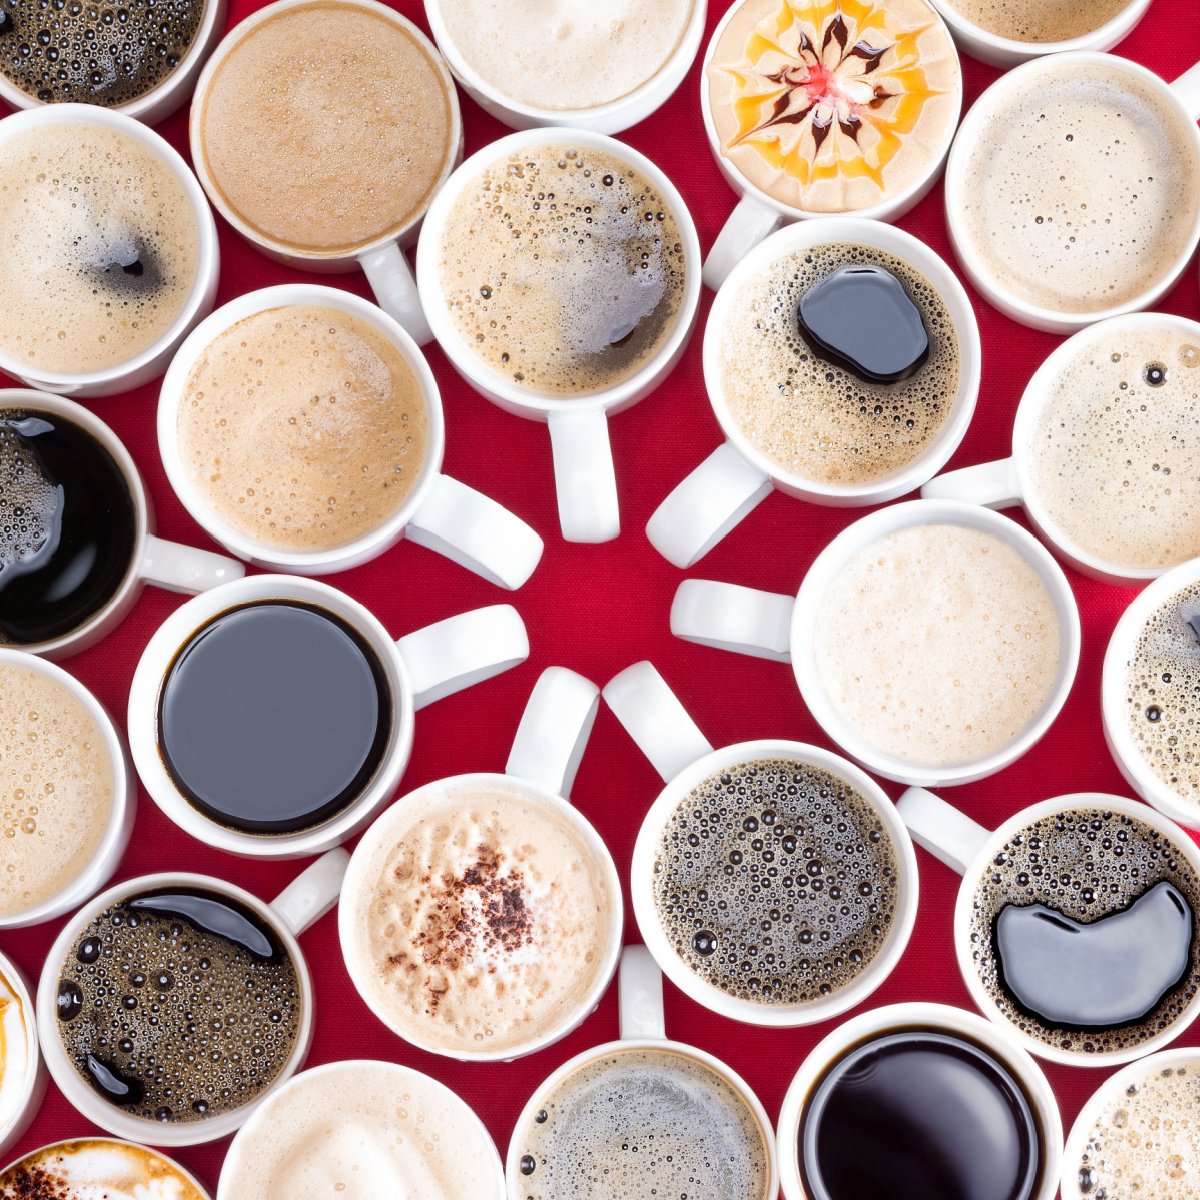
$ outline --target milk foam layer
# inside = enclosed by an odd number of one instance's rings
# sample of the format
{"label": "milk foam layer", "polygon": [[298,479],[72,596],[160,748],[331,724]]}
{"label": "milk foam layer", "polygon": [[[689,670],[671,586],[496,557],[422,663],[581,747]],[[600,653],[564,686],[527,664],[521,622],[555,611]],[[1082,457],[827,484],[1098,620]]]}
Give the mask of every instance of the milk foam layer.
{"label": "milk foam layer", "polygon": [[1042,43],[1065,41],[1084,36],[1101,28],[1130,5],[1131,0],[949,0],[950,7],[965,19],[994,35],[1021,42]]}
{"label": "milk foam layer", "polygon": [[0,1136],[7,1132],[13,1123],[21,1114],[22,1104],[30,1084],[30,1075],[36,1068],[36,1054],[30,1022],[32,1015],[21,998],[16,980],[0,972]]}
{"label": "milk foam layer", "polygon": [[42,905],[71,885],[93,860],[109,827],[114,799],[113,768],[103,731],[81,701],[58,680],[37,669],[0,662],[0,915],[11,917]]}
{"label": "milk foam layer", "polygon": [[1049,383],[1047,397],[1029,443],[1032,491],[1053,522],[1082,550],[1119,568],[1164,568],[1200,555],[1200,339],[1164,324],[1160,329],[1126,329],[1087,338]]}
{"label": "milk foam layer", "polygon": [[0,350],[28,366],[54,372],[88,373],[125,363],[152,347],[174,324],[194,288],[198,261],[198,228],[191,202],[180,181],[150,147],[119,130],[79,122],[47,125],[0,140],[0,226],[5,232],[4,254],[0,258],[0,299],[6,315],[0,333]]}
{"label": "milk foam layer", "polygon": [[487,83],[503,95],[528,106],[567,111],[593,107],[621,99],[657,74],[679,46],[697,0],[608,0],[600,6],[588,0],[444,0],[439,6],[447,30],[462,59]]}
{"label": "milk foam layer", "polygon": [[199,101],[199,138],[192,152],[202,159],[219,198],[260,236],[315,256],[345,254],[408,227],[422,214],[452,166],[455,152],[451,98],[429,47],[389,17],[340,0],[317,0],[278,12],[242,34],[221,60]]}
{"label": "milk foam layer", "polygon": [[267,310],[243,319],[216,337],[194,363],[179,405],[177,422],[180,450],[190,480],[216,514],[239,532],[270,544],[296,550],[328,550],[357,539],[384,524],[404,503],[416,483],[425,455],[429,421],[420,382],[401,352],[368,322],[333,307],[295,305]]}
{"label": "milk foam layer", "polygon": [[463,782],[399,802],[373,839],[356,888],[342,903],[352,907],[354,978],[380,1016],[417,1043],[450,1052],[500,1052],[550,1034],[571,1021],[595,986],[609,956],[611,908],[615,904],[599,854],[555,805],[517,786]]}
{"label": "milk foam layer", "polygon": [[309,1197],[336,1200],[379,1200],[383,1197],[418,1197],[422,1200],[492,1200],[496,1189],[496,1152],[475,1117],[462,1101],[431,1079],[385,1063],[355,1062],[301,1074],[266,1101],[232,1146],[221,1184],[226,1200],[298,1200]]}
{"label": "milk foam layer", "polygon": [[823,691],[843,722],[874,749],[909,762],[941,766],[975,762],[1001,750],[1021,736],[1047,703],[1056,679],[1060,653],[1060,629],[1052,600],[1037,572],[1011,545],[990,533],[954,524],[925,524],[899,529],[858,550],[833,578],[818,609],[813,636],[817,669]]}
{"label": "milk foam layer", "polygon": [[129,1143],[97,1138],[60,1142],[26,1156],[0,1175],[0,1200],[208,1200],[200,1188],[178,1167],[168,1159],[149,1149]]}
{"label": "milk foam layer", "polygon": [[963,168],[960,216],[965,243],[1000,287],[1023,302],[1060,312],[1094,313],[1132,300],[1164,277],[1187,247],[1200,207],[1200,174],[1193,134],[1181,113],[1169,107],[1153,86],[1127,70],[1102,63],[1047,60],[1019,86],[1003,84],[981,101],[987,115]]}

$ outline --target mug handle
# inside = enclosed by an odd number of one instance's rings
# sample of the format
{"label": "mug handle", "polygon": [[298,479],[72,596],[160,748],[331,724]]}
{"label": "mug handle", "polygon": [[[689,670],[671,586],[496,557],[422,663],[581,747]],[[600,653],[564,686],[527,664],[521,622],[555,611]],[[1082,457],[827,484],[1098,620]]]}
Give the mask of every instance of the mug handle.
{"label": "mug handle", "polygon": [[686,570],[707,554],[772,491],[773,485],[769,477],[751,463],[730,443],[726,442],[719,447],[684,479],[662,502],[647,523],[646,534],[653,546],[673,565]]}
{"label": "mug handle", "polygon": [[543,553],[543,541],[533,528],[495,500],[449,476],[439,474],[435,477],[407,527],[406,535],[411,541],[437,552],[499,586],[511,590],[521,587],[533,573]]}
{"label": "mug handle", "polygon": [[418,710],[433,702],[500,674],[525,661],[530,650],[526,628],[518,612],[510,605],[495,605],[466,612],[433,624],[399,639],[396,644],[412,684],[414,709]]}
{"label": "mug handle", "polygon": [[548,417],[553,457],[561,532],[566,541],[578,543],[602,543],[616,538],[621,530],[615,473],[606,414],[603,408],[592,406],[551,412]]}
{"label": "mug handle", "polygon": [[1195,120],[1200,120],[1200,63],[1197,63],[1173,81],[1169,85],[1191,117]]}
{"label": "mug handle", "polygon": [[666,1039],[662,971],[644,945],[628,945],[623,949],[619,971],[619,1038],[623,1040]]}
{"label": "mug handle", "polygon": [[943,473],[926,482],[921,489],[921,497],[927,499],[950,499],[983,506],[993,509],[1002,509],[1020,504],[1022,500],[1021,490],[1017,475],[1015,458],[1008,458]]}
{"label": "mug handle", "polygon": [[777,229],[782,223],[782,215],[755,199],[748,196],[741,199],[727,220],[712,247],[703,266],[702,280],[710,289],[718,290],[733,269],[754,247]]}
{"label": "mug handle", "polygon": [[649,661],[642,661],[627,668],[611,680],[603,690],[603,696],[617,718],[666,783],[687,767],[712,752],[713,748],[655,667]]}
{"label": "mug handle", "polygon": [[593,682],[566,668],[550,667],[543,672],[533,690],[522,716],[506,766],[506,774],[529,780],[550,793],[568,799],[598,712],[600,691]]}
{"label": "mug handle", "polygon": [[413,272],[398,243],[390,242],[358,257],[358,261],[366,276],[380,308],[399,323],[420,347],[433,341],[434,335],[426,317]]}
{"label": "mug handle", "polygon": [[915,842],[960,875],[965,875],[971,864],[984,847],[991,834],[988,830],[928,790],[910,786],[896,802],[896,809]]}
{"label": "mug handle", "polygon": [[670,621],[671,632],[682,640],[773,661],[791,662],[790,630],[795,601],[794,597],[725,583],[703,580],[685,580],[678,588],[671,608]]}
{"label": "mug handle", "polygon": [[339,897],[343,880],[350,862],[348,851],[338,847],[327,852],[311,864],[268,905],[293,935],[297,937],[334,907]]}
{"label": "mug handle", "polygon": [[228,581],[242,578],[245,574],[245,564],[235,559],[209,551],[186,546],[149,535],[139,572],[146,581],[168,591],[190,595],[206,591]]}

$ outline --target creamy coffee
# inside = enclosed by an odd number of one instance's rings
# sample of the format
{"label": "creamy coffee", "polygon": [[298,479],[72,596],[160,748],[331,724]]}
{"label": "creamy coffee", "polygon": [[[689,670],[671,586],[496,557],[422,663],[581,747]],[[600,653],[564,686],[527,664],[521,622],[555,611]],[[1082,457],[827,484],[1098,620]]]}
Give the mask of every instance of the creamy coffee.
{"label": "creamy coffee", "polygon": [[459,54],[480,78],[503,95],[523,105],[567,112],[616,102],[654,77],[677,50],[691,19],[696,0],[609,0],[600,6],[585,0],[445,0],[439,6],[443,22]]}
{"label": "creamy coffee", "polygon": [[1009,544],[991,533],[953,524],[924,524],[899,529],[858,550],[834,576],[819,606],[812,638],[820,686],[841,720],[874,749],[909,762],[942,766],[970,763],[1000,751],[1020,737],[1040,713],[1054,689],[1060,658],[1060,628],[1051,597],[1036,570]]}
{"label": "creamy coffee", "polygon": [[1088,336],[1048,382],[1046,397],[1028,443],[1030,486],[1040,506],[1073,544],[1117,568],[1166,568],[1200,554],[1200,339],[1165,322],[1160,328],[1116,328],[1099,336]]}
{"label": "creamy coffee", "polygon": [[37,1050],[31,1024],[32,1016],[21,996],[17,981],[0,970],[0,1135],[6,1133],[21,1114],[23,1102],[29,1086],[31,1073],[37,1069]]}
{"label": "creamy coffee", "polygon": [[517,784],[466,781],[407,799],[390,811],[386,827],[372,839],[356,884],[343,898],[343,926],[352,930],[346,950],[351,974],[371,1009],[391,1026],[418,1044],[448,1053],[503,1052],[556,1032],[573,1019],[608,965],[613,907],[617,904],[597,849],[587,842],[565,812]]}
{"label": "creamy coffee", "polygon": [[740,0],[711,55],[705,87],[721,155],[730,167],[777,202],[809,212],[850,212],[881,204],[919,184],[935,166],[957,119],[961,89],[960,65],[948,29],[925,0],[874,0],[836,5],[815,0]]}
{"label": "creamy coffee", "polygon": [[240,533],[277,548],[322,552],[348,543],[382,526],[406,502],[422,470],[428,437],[428,415],[421,383],[403,353],[383,334],[358,316],[326,306],[291,305],[251,314],[217,336],[194,362],[179,403],[177,421],[179,449],[189,480],[217,516]]}
{"label": "creamy coffee", "polygon": [[0,917],[11,918],[47,903],[71,886],[95,858],[110,824],[114,800],[114,774],[104,732],[80,700],[57,679],[40,670],[6,661],[0,663],[0,852]]}
{"label": "creamy coffee", "polygon": [[146,1147],[112,1139],[86,1138],[52,1144],[25,1156],[0,1174],[0,1200],[208,1200],[207,1196],[191,1176],[169,1159]]}
{"label": "creamy coffee", "polygon": [[1187,248],[1200,208],[1200,166],[1189,121],[1159,93],[1162,88],[1108,62],[1043,60],[1021,85],[1001,84],[981,100],[984,116],[977,139],[967,148],[961,175],[961,227],[966,246],[998,286],[1022,302],[1059,312],[1093,313],[1132,301],[1164,277]]}
{"label": "creamy coffee", "polygon": [[421,215],[452,168],[458,147],[455,103],[441,61],[423,37],[383,12],[346,0],[317,0],[291,7],[276,8],[266,19],[238,27],[218,51],[216,66],[194,105],[192,148],[217,203],[227,206],[257,239],[312,257],[344,255],[408,229]]}
{"label": "creamy coffee", "polygon": [[996,36],[1027,43],[1048,43],[1065,41],[1085,36],[1099,29],[1131,5],[1131,0],[949,0],[953,11],[980,28]]}
{"label": "creamy coffee", "polygon": [[467,350],[485,366],[524,391],[553,396],[583,395],[614,387],[650,363],[675,332],[684,296],[686,260],[676,216],[657,188],[634,167],[602,150],[555,143],[530,147],[489,166],[465,187],[453,206],[442,236],[440,275],[448,311]]}
{"label": "creamy coffee", "polygon": [[0,139],[0,226],[5,232],[5,252],[0,258],[0,300],[6,316],[0,331],[0,351],[28,368],[74,374],[101,371],[128,362],[154,346],[175,324],[191,295],[197,275],[199,230],[191,199],[171,167],[150,146],[122,131],[79,121],[46,125]]}

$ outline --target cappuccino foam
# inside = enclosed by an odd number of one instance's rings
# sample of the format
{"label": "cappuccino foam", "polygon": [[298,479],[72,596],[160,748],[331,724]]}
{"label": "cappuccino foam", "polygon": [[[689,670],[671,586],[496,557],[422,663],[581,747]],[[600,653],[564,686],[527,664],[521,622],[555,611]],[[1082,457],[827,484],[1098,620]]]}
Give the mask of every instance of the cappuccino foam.
{"label": "cappuccino foam", "polygon": [[191,1178],[172,1161],[145,1147],[111,1139],[91,1138],[56,1143],[29,1154],[7,1169],[0,1177],[0,1200],[207,1200],[206,1196]]}
{"label": "cappuccino foam", "polygon": [[219,334],[198,357],[189,374],[176,416],[179,448],[188,477],[210,508],[240,533],[288,550],[321,551],[341,546],[375,530],[402,507],[419,478],[428,439],[428,415],[420,381],[402,353],[367,321],[338,309],[293,304],[250,315]]}
{"label": "cappuccino foam", "polygon": [[1047,43],[1065,41],[1085,36],[1101,28],[1130,5],[1131,0],[949,0],[950,7],[966,20],[996,36],[1027,43]]}

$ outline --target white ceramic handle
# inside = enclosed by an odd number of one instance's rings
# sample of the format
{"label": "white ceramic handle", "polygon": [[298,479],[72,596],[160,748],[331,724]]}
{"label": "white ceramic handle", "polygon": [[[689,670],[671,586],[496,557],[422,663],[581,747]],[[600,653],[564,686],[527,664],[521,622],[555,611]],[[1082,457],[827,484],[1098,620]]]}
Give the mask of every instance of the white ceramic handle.
{"label": "white ceramic handle", "polygon": [[950,499],[997,509],[1011,507],[1021,503],[1022,497],[1014,458],[1008,458],[951,471],[937,476],[922,486],[920,495],[926,499]]}
{"label": "white ceramic handle", "polygon": [[397,640],[397,646],[410,676],[414,708],[418,710],[435,701],[493,677],[525,661],[529,654],[529,642],[523,619],[511,605],[496,605],[470,611],[426,627]]}
{"label": "white ceramic handle", "polygon": [[1200,120],[1200,64],[1199,62],[1172,82],[1170,86],[1193,119]]}
{"label": "white ceramic handle", "polygon": [[710,289],[717,290],[738,263],[758,244],[778,228],[782,221],[782,216],[756,199],[743,197],[726,222],[709,253],[702,270],[703,281]]}
{"label": "white ceramic handle", "polygon": [[561,530],[565,540],[578,543],[602,543],[616,538],[621,532],[615,473],[605,410],[594,406],[551,413],[548,418],[553,456]]}
{"label": "white ceramic handle", "polygon": [[245,565],[238,560],[212,552],[185,546],[149,535],[140,573],[146,581],[169,591],[185,594],[197,594],[245,575]]}
{"label": "white ceramic handle", "polygon": [[897,811],[915,842],[960,875],[964,875],[989,838],[991,832],[925,788],[909,787],[896,803]]}
{"label": "white ceramic handle", "polygon": [[646,527],[647,537],[657,550],[675,566],[686,569],[703,557],[751,512],[773,490],[769,477],[746,460],[731,443],[724,443],[707,458],[668,495],[651,517]]}
{"label": "white ceramic handle", "polygon": [[523,585],[533,573],[543,552],[543,540],[532,527],[490,497],[448,476],[437,475],[408,526],[406,535],[413,541],[439,553],[501,587],[513,590]]}
{"label": "white ceramic handle", "polygon": [[507,763],[506,773],[534,782],[551,793],[568,799],[598,711],[600,692],[596,685],[582,676],[565,668],[552,667],[544,671],[534,688],[521,719]]}
{"label": "white ceramic handle", "polygon": [[328,851],[309,866],[271,902],[270,906],[294,936],[298,936],[329,911],[337,902],[351,856],[340,847]]}
{"label": "white ceramic handle", "polygon": [[670,625],[672,634],[686,641],[774,661],[790,662],[790,629],[794,604],[794,597],[724,583],[702,580],[685,580],[678,588],[671,608]]}
{"label": "white ceramic handle", "polygon": [[425,315],[413,271],[397,243],[390,243],[360,256],[358,260],[367,277],[379,307],[401,325],[419,346],[424,346],[433,340],[433,333]]}
{"label": "white ceramic handle", "polygon": [[610,681],[604,689],[603,696],[617,718],[663,779],[667,783],[690,765],[712,752],[713,748],[696,725],[656,668],[647,660],[628,667]]}
{"label": "white ceramic handle", "polygon": [[629,945],[623,949],[619,971],[619,1036],[621,1040],[666,1039],[662,972],[644,945]]}

